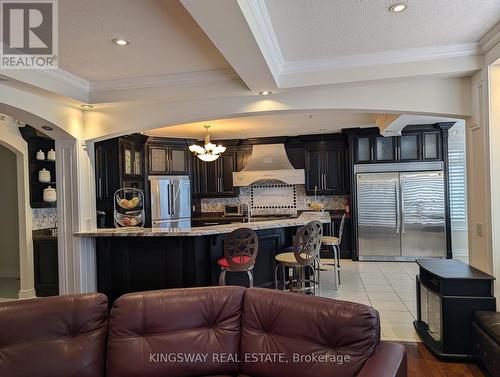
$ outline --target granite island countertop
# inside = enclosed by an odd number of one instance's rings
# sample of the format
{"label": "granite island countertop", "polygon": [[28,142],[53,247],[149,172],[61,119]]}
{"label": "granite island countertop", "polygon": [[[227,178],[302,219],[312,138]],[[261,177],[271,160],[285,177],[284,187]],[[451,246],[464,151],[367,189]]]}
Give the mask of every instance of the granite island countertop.
{"label": "granite island countertop", "polygon": [[331,222],[331,218],[329,212],[304,212],[299,217],[291,219],[282,219],[263,221],[252,221],[249,223],[238,223],[186,228],[104,228],[81,232],[75,232],[74,235],[78,237],[176,237],[191,237],[212,235],[229,233],[235,229],[242,227],[247,227],[254,230],[260,230],[298,226],[302,226],[310,221],[317,220],[325,224]]}

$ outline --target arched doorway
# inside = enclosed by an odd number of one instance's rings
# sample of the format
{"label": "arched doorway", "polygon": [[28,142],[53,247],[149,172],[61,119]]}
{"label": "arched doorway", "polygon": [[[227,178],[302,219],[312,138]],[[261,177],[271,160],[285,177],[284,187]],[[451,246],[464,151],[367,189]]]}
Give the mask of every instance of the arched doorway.
{"label": "arched doorway", "polygon": [[15,212],[9,211],[9,214],[4,214],[11,228],[15,222],[17,226],[16,234],[18,241],[17,245],[18,271],[19,278],[17,290],[14,298],[12,293],[10,293],[8,299],[17,298],[29,298],[35,296],[32,240],[32,216],[29,207],[29,192],[28,151],[26,143],[22,138],[18,130],[17,124],[11,117],[1,115],[0,119],[0,148],[9,152],[8,156],[11,162],[13,156],[15,176],[12,172],[5,176],[5,180],[2,182],[2,186],[14,183],[15,181],[16,187],[17,200],[7,199],[12,201],[15,206]]}

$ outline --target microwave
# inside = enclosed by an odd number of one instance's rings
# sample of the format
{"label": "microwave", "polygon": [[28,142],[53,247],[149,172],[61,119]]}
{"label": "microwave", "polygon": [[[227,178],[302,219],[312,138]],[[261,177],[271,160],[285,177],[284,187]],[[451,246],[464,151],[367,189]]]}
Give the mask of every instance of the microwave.
{"label": "microwave", "polygon": [[242,214],[242,206],[239,204],[226,204],[228,205],[224,205],[224,216],[241,216]]}

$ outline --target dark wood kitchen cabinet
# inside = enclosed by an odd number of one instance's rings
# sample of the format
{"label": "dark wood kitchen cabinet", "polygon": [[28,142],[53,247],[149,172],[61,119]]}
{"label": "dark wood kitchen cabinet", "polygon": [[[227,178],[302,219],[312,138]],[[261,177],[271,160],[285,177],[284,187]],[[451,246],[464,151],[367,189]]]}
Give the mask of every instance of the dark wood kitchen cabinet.
{"label": "dark wood kitchen cabinet", "polygon": [[212,162],[205,162],[193,155],[193,172],[192,176],[193,184],[193,196],[198,198],[207,197],[225,197],[236,196],[238,193],[238,188],[233,186],[233,180],[232,173],[237,171],[237,153],[234,151],[226,151],[216,160]]}
{"label": "dark wood kitchen cabinet", "polygon": [[315,191],[319,195],[340,195],[348,193],[348,187],[349,179],[347,176],[347,148],[343,145],[332,145],[328,143],[318,142],[311,145],[307,145],[305,151],[306,190],[307,195],[314,195]]}
{"label": "dark wood kitchen cabinet", "polygon": [[51,239],[33,239],[34,265],[34,275],[36,295],[38,297],[54,296],[59,294],[58,271],[58,256],[57,238]]}
{"label": "dark wood kitchen cabinet", "polygon": [[[407,126],[402,132],[402,136],[388,137],[379,136],[379,128],[361,129],[353,136],[354,160],[354,164],[373,163],[409,162],[430,161],[438,161],[442,160],[443,140],[440,128],[434,125],[427,126]],[[350,134],[353,130],[345,130]]]}
{"label": "dark wood kitchen cabinet", "polygon": [[105,227],[113,227],[113,206],[114,194],[118,189],[127,187],[141,189],[147,195],[145,188],[145,145],[146,137],[138,134],[106,140],[95,144],[95,169],[97,210],[104,211],[106,215]]}
{"label": "dark wood kitchen cabinet", "polygon": [[149,175],[186,175],[190,173],[190,164],[189,159],[190,153],[188,147],[189,142],[183,139],[150,138],[147,143],[148,156],[149,158],[148,171]]}

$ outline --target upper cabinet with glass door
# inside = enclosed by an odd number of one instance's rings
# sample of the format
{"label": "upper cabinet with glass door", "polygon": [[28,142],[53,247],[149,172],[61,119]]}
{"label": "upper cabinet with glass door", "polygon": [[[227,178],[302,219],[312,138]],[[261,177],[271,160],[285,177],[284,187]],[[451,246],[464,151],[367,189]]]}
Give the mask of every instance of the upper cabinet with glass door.
{"label": "upper cabinet with glass door", "polygon": [[440,130],[431,128],[420,130],[413,127],[407,131],[403,131],[402,135],[397,137],[384,137],[375,133],[370,135],[362,134],[354,138],[354,163],[358,164],[369,163],[411,162],[426,161],[437,161],[442,159],[443,140],[442,135]]}
{"label": "upper cabinet with glass door", "polygon": [[126,141],[122,141],[121,145],[122,151],[123,175],[130,177],[137,177],[143,175],[143,145],[138,145],[138,144]]}

